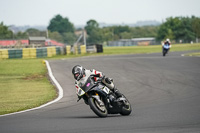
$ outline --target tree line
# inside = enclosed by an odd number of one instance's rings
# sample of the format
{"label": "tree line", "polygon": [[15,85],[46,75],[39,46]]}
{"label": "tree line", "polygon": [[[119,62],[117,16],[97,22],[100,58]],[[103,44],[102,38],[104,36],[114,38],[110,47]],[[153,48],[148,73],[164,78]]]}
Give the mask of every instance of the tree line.
{"label": "tree line", "polygon": [[[167,38],[176,42],[180,42],[187,43],[191,41],[195,41],[198,38],[200,38],[200,17],[190,16],[192,17],[171,17],[167,18],[165,22],[158,26],[147,26],[137,27],[121,26],[99,27],[99,23],[95,20],[91,19],[92,20],[87,21],[86,25],[84,28],[87,33],[87,43],[91,44],[98,43],[102,44],[111,41],[115,41],[121,39],[141,38],[144,37],[155,37],[158,42]],[[9,28],[9,26],[4,25],[2,21],[0,24],[0,39],[28,39],[29,36],[47,36],[51,39],[67,44],[72,45],[76,41],[78,37],[74,32],[78,30],[84,30],[82,29],[76,29],[72,22],[69,21],[69,19],[58,14],[53,18],[51,19],[49,24],[47,28],[49,32],[45,31],[41,31],[32,28],[28,29],[24,32],[13,33]]]}

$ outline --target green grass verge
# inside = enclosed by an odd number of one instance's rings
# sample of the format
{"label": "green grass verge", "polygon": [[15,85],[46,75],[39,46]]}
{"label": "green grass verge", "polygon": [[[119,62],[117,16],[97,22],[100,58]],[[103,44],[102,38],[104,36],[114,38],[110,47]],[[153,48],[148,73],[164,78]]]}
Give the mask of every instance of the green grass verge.
{"label": "green grass verge", "polygon": [[[142,53],[140,54],[147,53],[157,53],[162,51],[161,46],[162,45],[158,45],[152,46],[153,45],[149,46],[137,46],[121,47],[105,47],[104,50],[104,54],[137,54]],[[172,45],[171,49],[169,50],[172,51],[183,51],[196,50],[200,50],[200,44],[175,44],[177,45]]]}
{"label": "green grass verge", "polygon": [[19,111],[36,107],[50,101],[56,97],[56,91],[47,78],[46,74],[47,72],[46,66],[42,63],[42,59],[28,59],[24,60],[20,59],[13,60],[9,59],[11,60],[0,60],[0,115]]}

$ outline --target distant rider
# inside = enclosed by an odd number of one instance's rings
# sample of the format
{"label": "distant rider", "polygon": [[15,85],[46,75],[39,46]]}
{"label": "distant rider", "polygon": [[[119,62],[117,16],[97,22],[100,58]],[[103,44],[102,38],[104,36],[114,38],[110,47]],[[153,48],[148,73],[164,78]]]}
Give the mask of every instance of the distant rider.
{"label": "distant rider", "polygon": [[94,70],[88,70],[79,65],[75,65],[77,66],[74,66],[72,70],[72,74],[73,74],[76,81],[75,80],[75,85],[78,91],[79,86],[80,88],[85,85],[86,82],[90,75],[97,75],[94,78],[95,82],[96,81],[101,78],[102,78],[102,83],[106,85],[111,91],[113,91],[118,98],[122,96],[122,94],[118,91],[113,82],[113,80],[107,77],[105,77],[105,75],[101,72],[97,71],[93,69]]}
{"label": "distant rider", "polygon": [[163,44],[162,42],[162,47],[165,45],[169,45],[169,50],[171,48],[171,44],[170,39],[167,38],[165,42]]}
{"label": "distant rider", "polygon": [[163,43],[162,44],[162,51],[164,46],[164,45],[168,45],[169,47],[168,51],[166,52],[168,53],[171,47],[171,44],[170,39],[167,38],[165,42]]}

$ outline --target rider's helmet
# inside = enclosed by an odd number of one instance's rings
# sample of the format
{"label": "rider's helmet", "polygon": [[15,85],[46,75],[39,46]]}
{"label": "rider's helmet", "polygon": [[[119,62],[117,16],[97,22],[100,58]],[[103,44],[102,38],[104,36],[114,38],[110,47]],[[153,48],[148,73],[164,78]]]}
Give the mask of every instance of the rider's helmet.
{"label": "rider's helmet", "polygon": [[85,70],[82,66],[78,65],[77,65],[75,66],[74,66],[72,70],[72,74],[73,74],[75,79],[78,81],[83,77],[84,74],[85,76]]}
{"label": "rider's helmet", "polygon": [[168,38],[167,37],[166,42],[170,42],[170,39]]}

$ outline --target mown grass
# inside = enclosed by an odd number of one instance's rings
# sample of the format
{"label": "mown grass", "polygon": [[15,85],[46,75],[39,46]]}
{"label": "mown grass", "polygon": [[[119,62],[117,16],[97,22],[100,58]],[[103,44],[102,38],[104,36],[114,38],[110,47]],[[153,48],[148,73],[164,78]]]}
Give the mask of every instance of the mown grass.
{"label": "mown grass", "polygon": [[[150,46],[137,46],[121,47],[105,47],[104,49],[104,53],[102,54],[136,54],[143,53],[141,54],[146,53],[157,53],[162,51],[161,46],[162,45],[158,45],[152,46],[152,45]],[[169,50],[172,51],[183,51],[196,50],[200,50],[200,44],[175,44],[177,45],[172,45],[171,49]]]}
{"label": "mown grass", "polygon": [[[0,60],[0,115],[15,112],[32,108],[39,106],[43,104],[56,98],[57,94],[55,89],[49,81],[46,76],[47,72],[46,66],[42,63],[42,59],[10,59],[6,60]],[[156,53],[161,52],[161,45],[154,46],[140,46],[118,47],[103,47],[104,53],[87,54],[81,55],[60,55],[50,58],[46,58],[49,59],[73,58],[75,57],[103,55],[118,54],[128,54],[151,53]],[[200,44],[178,44],[176,45],[172,45],[171,51],[183,51],[196,50],[200,50]]]}
{"label": "mown grass", "polygon": [[36,107],[49,101],[55,98],[56,96],[56,91],[47,78],[46,74],[47,72],[46,65],[45,67],[42,63],[42,59],[27,59],[25,60],[21,59],[18,59],[14,60],[0,60],[0,115],[14,112],[32,108]]}

